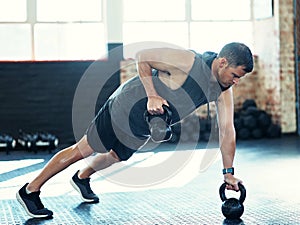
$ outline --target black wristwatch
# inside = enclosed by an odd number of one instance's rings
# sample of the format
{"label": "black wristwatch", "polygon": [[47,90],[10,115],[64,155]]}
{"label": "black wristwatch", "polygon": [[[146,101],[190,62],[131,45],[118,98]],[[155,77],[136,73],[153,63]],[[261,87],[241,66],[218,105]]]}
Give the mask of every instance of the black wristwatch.
{"label": "black wristwatch", "polygon": [[232,173],[230,174],[234,175],[234,168],[232,167],[230,168],[225,168],[222,170],[223,174],[224,175],[228,173]]}

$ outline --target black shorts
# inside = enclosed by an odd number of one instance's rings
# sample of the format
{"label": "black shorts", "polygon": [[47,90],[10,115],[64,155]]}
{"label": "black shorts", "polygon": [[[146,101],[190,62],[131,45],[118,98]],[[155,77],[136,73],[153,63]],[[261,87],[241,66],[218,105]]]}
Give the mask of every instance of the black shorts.
{"label": "black shorts", "polygon": [[[108,102],[107,101],[100,110],[88,128],[86,132],[88,142],[92,149],[96,152],[104,152],[103,150],[109,151],[109,150],[113,149],[116,153],[121,161],[124,161],[128,159],[137,151],[139,147],[143,145],[147,140],[141,140],[136,142],[136,138],[134,138],[126,134],[115,126],[112,125]],[[123,144],[125,143],[131,143],[130,146]],[[135,143],[137,144],[131,144]]]}

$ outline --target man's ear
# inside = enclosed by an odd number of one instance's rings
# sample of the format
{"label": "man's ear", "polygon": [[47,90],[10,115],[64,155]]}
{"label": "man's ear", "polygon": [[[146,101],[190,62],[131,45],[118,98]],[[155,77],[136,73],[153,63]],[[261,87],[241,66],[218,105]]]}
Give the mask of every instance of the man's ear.
{"label": "man's ear", "polygon": [[219,58],[219,67],[222,68],[224,67],[225,69],[228,65],[228,62],[226,58],[222,57],[223,58]]}

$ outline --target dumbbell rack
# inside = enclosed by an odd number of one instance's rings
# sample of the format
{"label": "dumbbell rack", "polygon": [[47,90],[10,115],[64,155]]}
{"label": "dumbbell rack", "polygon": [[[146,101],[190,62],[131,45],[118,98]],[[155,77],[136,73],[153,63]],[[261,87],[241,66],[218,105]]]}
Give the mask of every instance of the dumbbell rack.
{"label": "dumbbell rack", "polygon": [[52,150],[58,147],[59,141],[58,137],[54,135],[47,132],[26,133],[21,130],[19,131],[19,135],[16,139],[10,135],[6,134],[0,134],[0,150],[5,149],[7,155],[8,154],[9,154],[11,150],[13,150],[18,146],[25,150],[32,151],[36,153],[37,153],[37,151],[41,149],[48,150],[50,154]]}
{"label": "dumbbell rack", "polygon": [[17,140],[19,144],[27,150],[32,151],[36,153],[38,150],[44,148],[49,150],[50,153],[52,151],[50,150],[57,148],[59,143],[59,139],[54,135],[47,132],[43,132],[27,133],[20,131],[19,134],[19,136]]}

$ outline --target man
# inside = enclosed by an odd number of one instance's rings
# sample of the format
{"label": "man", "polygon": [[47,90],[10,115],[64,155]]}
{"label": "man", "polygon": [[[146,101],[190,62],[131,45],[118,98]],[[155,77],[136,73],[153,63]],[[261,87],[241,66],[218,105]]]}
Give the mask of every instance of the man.
{"label": "man", "polygon": [[219,54],[208,52],[202,55],[189,50],[162,48],[151,49],[140,51],[136,58],[139,75],[122,84],[110,97],[100,110],[80,141],[73,145],[57,153],[48,163],[36,178],[22,187],[17,193],[17,198],[28,214],[33,217],[40,218],[52,216],[53,212],[44,207],[39,197],[41,187],[49,179],[75,162],[91,155],[95,152],[101,153],[94,157],[91,163],[85,168],[76,172],[71,180],[71,184],[81,195],[85,202],[98,202],[99,198],[92,191],[90,185],[90,176],[97,171],[104,169],[117,162],[124,161],[128,159],[150,139],[149,127],[144,117],[145,109],[152,115],[160,115],[164,113],[163,105],[168,106],[172,112],[172,122],[176,123],[191,113],[198,107],[211,101],[216,101],[218,119],[220,148],[222,156],[224,180],[227,184],[227,189],[238,190],[238,183],[242,181],[233,176],[233,164],[236,146],[233,120],[234,106],[231,86],[238,83],[239,79],[253,70],[253,57],[249,48],[245,44],[233,42],[224,46]]}

